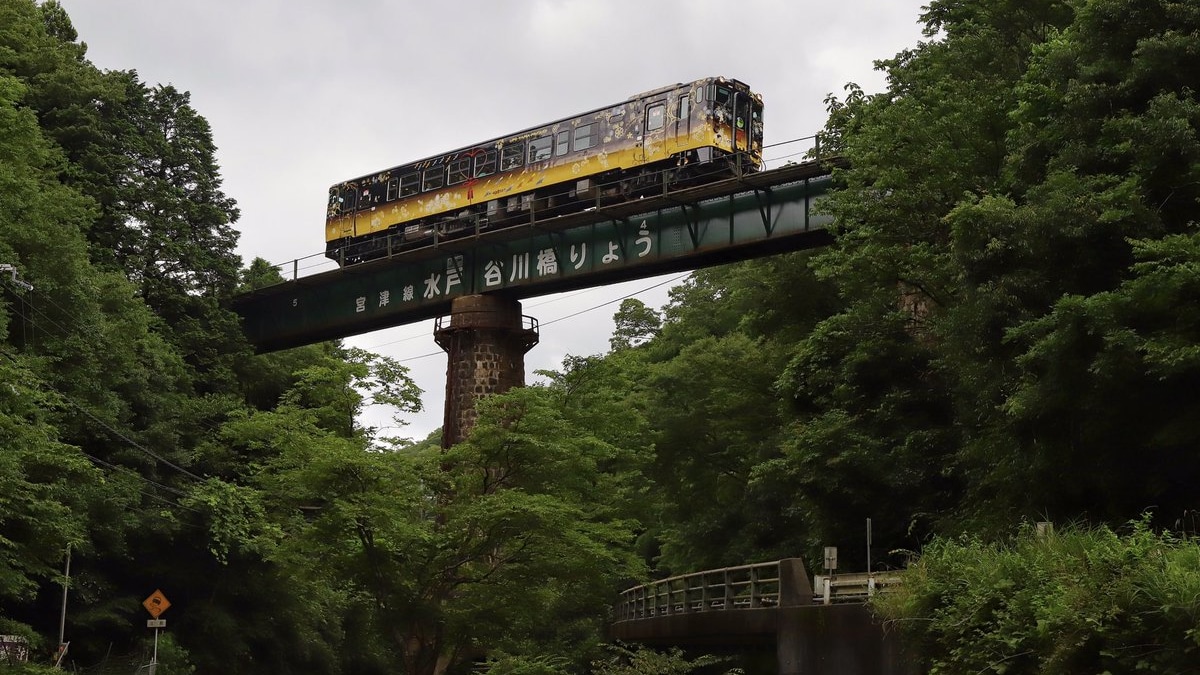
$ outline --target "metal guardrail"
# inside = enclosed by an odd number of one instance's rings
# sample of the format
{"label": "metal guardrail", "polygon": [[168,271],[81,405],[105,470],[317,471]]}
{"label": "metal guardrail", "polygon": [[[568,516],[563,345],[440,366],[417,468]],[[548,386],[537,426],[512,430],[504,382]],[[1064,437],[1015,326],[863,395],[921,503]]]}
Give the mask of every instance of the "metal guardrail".
{"label": "metal guardrail", "polygon": [[902,572],[886,572],[856,573],[819,575],[813,575],[814,602],[825,604],[856,602],[864,602],[878,593],[888,592],[902,581]]}
{"label": "metal guardrail", "polygon": [[902,572],[853,573],[815,576],[810,587],[801,559],[791,558],[777,561],[702,571],[653,581],[622,592],[615,610],[615,622],[692,613],[824,604],[864,602],[876,593],[886,592],[902,582]]}
{"label": "metal guardrail", "polygon": [[717,569],[677,576],[655,581],[624,591],[616,608],[616,620],[620,621],[694,612],[763,608],[779,606],[785,593],[781,579],[781,567],[787,560]]}

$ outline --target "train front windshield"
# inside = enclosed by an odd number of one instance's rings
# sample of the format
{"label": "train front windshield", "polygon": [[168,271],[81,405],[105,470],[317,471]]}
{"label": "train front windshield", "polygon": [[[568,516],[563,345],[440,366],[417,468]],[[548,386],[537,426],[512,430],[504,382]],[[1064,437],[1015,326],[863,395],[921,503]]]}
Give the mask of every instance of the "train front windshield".
{"label": "train front windshield", "polygon": [[720,85],[710,90],[714,107],[718,112],[732,118],[734,127],[740,131],[748,131],[750,135],[750,148],[760,149],[763,141],[763,108],[761,103],[745,91],[734,91]]}
{"label": "train front windshield", "polygon": [[763,141],[763,128],[762,105],[745,94],[738,97],[737,103],[736,126],[739,130],[748,128],[750,132],[751,148],[760,149]]}
{"label": "train front windshield", "polygon": [[754,147],[761,150],[763,139],[764,130],[763,123],[763,107],[761,103],[756,101],[752,102],[750,114],[752,147]]}

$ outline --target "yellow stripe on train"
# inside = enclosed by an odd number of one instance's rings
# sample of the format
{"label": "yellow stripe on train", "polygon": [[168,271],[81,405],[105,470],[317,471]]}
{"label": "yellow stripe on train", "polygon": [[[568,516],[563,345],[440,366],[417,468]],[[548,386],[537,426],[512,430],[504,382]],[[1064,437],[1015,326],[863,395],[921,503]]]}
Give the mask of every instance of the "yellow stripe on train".
{"label": "yellow stripe on train", "polygon": [[[412,221],[457,211],[475,205],[531,192],[537,189],[581,179],[617,169],[623,170],[668,159],[673,155],[704,147],[716,147],[727,151],[731,150],[729,137],[706,125],[689,134],[648,140],[643,147],[631,146],[627,142],[600,143],[600,152],[586,155],[574,161],[554,163],[539,169],[536,165],[475,180],[332,219],[327,222],[327,241],[373,234]],[[739,132],[738,146],[745,147],[745,132]],[[604,148],[618,145],[610,150]]]}

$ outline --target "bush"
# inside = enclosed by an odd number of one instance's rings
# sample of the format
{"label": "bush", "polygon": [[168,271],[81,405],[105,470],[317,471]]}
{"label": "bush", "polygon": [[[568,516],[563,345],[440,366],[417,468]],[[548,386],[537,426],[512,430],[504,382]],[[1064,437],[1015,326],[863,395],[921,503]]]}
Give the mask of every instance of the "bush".
{"label": "bush", "polygon": [[907,574],[903,588],[876,601],[877,609],[914,644],[928,673],[1025,673],[1052,674],[1149,672],[1158,674],[1195,673],[1200,654],[1200,547],[1195,540],[1153,533],[1145,520],[1133,523],[1128,534],[1121,536],[1106,527],[1092,529],[1075,528],[1038,537],[1027,527],[1007,543],[986,543],[974,537],[934,541]]}

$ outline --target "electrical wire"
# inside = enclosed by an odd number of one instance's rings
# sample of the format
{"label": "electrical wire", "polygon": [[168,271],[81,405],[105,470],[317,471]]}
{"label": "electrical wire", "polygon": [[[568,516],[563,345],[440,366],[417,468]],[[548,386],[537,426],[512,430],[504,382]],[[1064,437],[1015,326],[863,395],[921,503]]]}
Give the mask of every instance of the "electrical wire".
{"label": "electrical wire", "polygon": [[[690,274],[689,271],[672,278],[628,294],[558,318],[543,322],[539,322],[539,326],[546,326],[584,314],[641,294],[659,287],[677,282]],[[396,360],[400,363],[410,362],[440,355],[445,352],[439,351]],[[408,340],[423,336],[416,336],[412,338],[404,338]]]}
{"label": "electrical wire", "polygon": [[77,409],[110,432],[136,449],[166,466],[198,482],[204,482],[203,478],[177,465],[126,436],[64,394],[57,393]]}
{"label": "electrical wire", "polygon": [[550,325],[574,317],[635,296],[661,286],[673,283],[687,276],[691,273],[688,272],[662,282],[604,303],[552,320],[540,323],[541,326]]}
{"label": "electrical wire", "polygon": [[[85,415],[90,418],[115,436],[144,454],[166,466],[198,482],[202,482],[204,479],[165,458],[130,438],[113,427],[72,398],[41,378],[34,375],[42,387],[53,392]],[[71,330],[63,326],[47,315],[38,312],[63,333],[60,337],[65,337],[70,334]],[[18,314],[25,321],[37,328],[38,322],[18,310]],[[15,362],[16,358],[4,351],[0,351]],[[53,305],[66,314],[62,307],[50,300]],[[95,327],[87,324],[91,328]]]}
{"label": "electrical wire", "polygon": [[[529,305],[530,309],[570,299],[587,293],[594,292],[596,288],[588,288],[569,293],[564,293]],[[428,338],[428,332],[419,333],[365,348],[369,351],[375,351],[382,348],[415,340]],[[655,287],[652,287],[643,290],[649,290]],[[433,352],[430,356],[438,354]]]}
{"label": "electrical wire", "polygon": [[[181,497],[187,496],[186,492],[158,482],[153,480],[130,468],[114,464],[92,454],[81,448],[75,447],[80,453],[94,464],[120,474],[127,475],[147,485]],[[201,513],[195,509],[172,501],[152,492],[142,489],[138,489],[139,494],[174,508],[181,509],[195,513]],[[39,385],[70,401],[70,399],[34,374]],[[6,357],[16,365],[21,365],[15,356],[4,349],[0,349],[0,354]],[[94,415],[71,401],[78,409],[95,419]]]}

